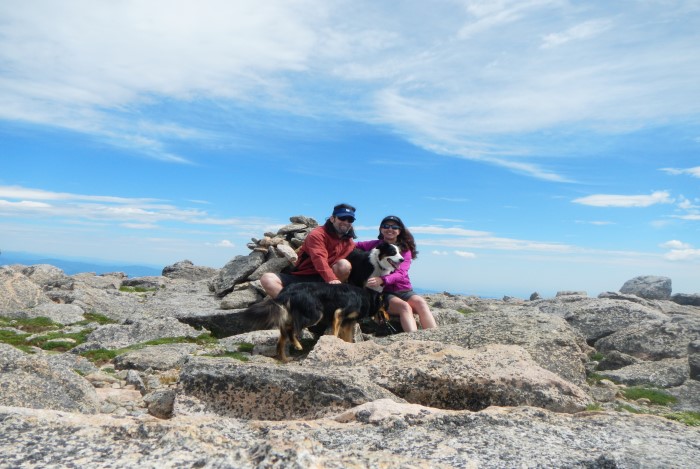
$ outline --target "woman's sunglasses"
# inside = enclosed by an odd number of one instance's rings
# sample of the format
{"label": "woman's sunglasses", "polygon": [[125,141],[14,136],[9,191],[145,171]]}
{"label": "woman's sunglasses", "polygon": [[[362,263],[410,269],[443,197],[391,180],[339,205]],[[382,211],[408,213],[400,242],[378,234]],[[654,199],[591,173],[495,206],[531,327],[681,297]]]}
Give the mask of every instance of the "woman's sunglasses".
{"label": "woman's sunglasses", "polygon": [[383,224],[381,227],[383,229],[387,229],[400,230],[401,228],[400,226],[396,225]]}

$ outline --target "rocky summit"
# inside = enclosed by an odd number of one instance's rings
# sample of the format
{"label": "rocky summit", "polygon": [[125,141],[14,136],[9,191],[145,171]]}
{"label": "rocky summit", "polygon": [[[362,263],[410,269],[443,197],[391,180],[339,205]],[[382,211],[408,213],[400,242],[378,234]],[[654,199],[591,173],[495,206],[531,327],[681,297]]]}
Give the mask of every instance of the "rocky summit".
{"label": "rocky summit", "polygon": [[318,224],[310,217],[296,216],[280,231],[251,240],[249,256],[237,256],[219,269],[196,266],[186,260],[164,268],[161,276],[130,278],[121,273],[68,275],[51,265],[1,265],[0,269],[0,468],[124,467],[301,468],[423,468],[427,467],[502,468],[695,468],[700,460],[700,295],[691,292],[673,293],[671,279],[643,274],[593,298],[580,291],[561,292],[551,299],[533,293],[528,300],[509,297],[498,300],[444,293],[425,295],[439,326],[434,329],[386,334],[370,322],[357,326],[354,343],[305,333],[302,352],[290,351],[292,362],[283,365],[274,358],[278,330],[248,331],[235,319],[238,311],[264,298],[258,279],[265,272],[277,272],[293,262],[306,234]]}

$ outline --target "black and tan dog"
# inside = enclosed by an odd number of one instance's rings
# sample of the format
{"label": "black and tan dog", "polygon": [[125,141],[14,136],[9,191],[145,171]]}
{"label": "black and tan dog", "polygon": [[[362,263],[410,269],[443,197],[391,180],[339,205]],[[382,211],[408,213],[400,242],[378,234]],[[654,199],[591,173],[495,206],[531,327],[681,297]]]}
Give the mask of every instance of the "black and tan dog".
{"label": "black and tan dog", "polygon": [[333,335],[352,343],[354,326],[358,321],[382,313],[383,301],[380,293],[370,289],[347,284],[332,284],[316,282],[295,283],[285,287],[275,299],[268,298],[236,314],[239,319],[250,326],[252,330],[258,329],[277,328],[281,331],[277,346],[277,357],[284,362],[290,361],[286,355],[286,346],[289,341],[298,351],[303,349],[298,339],[303,329],[313,326],[321,331],[331,328]]}
{"label": "black and tan dog", "polygon": [[383,243],[368,252],[357,250],[348,258],[352,265],[352,273],[348,284],[331,284],[319,282],[296,283],[286,286],[275,299],[267,298],[236,314],[237,320],[252,330],[271,328],[278,328],[280,332],[277,348],[277,356],[282,361],[287,362],[286,345],[289,341],[298,351],[303,349],[298,339],[303,329],[313,327],[314,332],[321,333],[330,327],[334,336],[338,337],[348,342],[352,342],[355,324],[364,319],[384,315],[382,293],[363,287],[370,276],[386,275],[392,272],[403,260],[397,247],[391,244]]}

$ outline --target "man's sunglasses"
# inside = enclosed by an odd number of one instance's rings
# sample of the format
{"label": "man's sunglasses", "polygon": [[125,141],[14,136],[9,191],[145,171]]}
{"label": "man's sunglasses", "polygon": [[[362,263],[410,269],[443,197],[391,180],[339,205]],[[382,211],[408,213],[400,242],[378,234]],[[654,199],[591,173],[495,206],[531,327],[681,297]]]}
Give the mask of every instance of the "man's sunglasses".
{"label": "man's sunglasses", "polygon": [[383,229],[387,229],[400,230],[401,228],[400,226],[396,225],[383,224],[381,227]]}
{"label": "man's sunglasses", "polygon": [[338,216],[337,218],[342,221],[347,222],[353,223],[355,220],[355,218],[350,216]]}

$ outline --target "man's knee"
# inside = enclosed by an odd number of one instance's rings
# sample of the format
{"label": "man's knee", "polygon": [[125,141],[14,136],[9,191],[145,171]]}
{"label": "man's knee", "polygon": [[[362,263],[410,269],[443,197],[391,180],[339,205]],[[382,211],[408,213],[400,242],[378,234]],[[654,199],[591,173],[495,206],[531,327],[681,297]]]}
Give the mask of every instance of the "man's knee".
{"label": "man's knee", "polygon": [[341,281],[345,281],[349,276],[352,269],[352,265],[349,261],[345,259],[341,259],[334,264],[332,268],[335,274]]}
{"label": "man's knee", "polygon": [[268,272],[262,275],[260,280],[261,285],[267,294],[275,298],[280,291],[283,287],[282,281],[279,276],[273,273]]}

